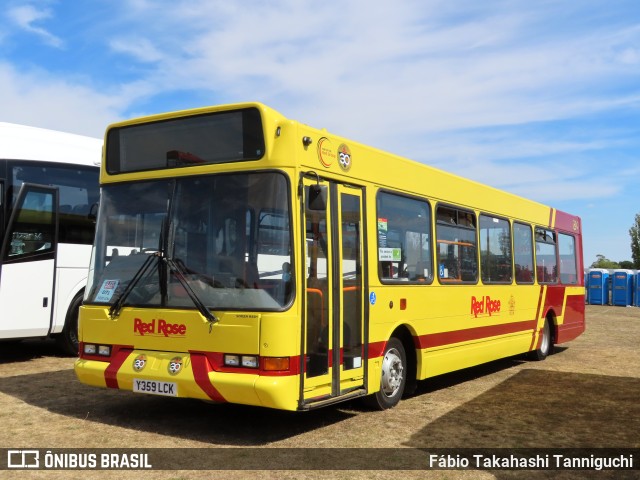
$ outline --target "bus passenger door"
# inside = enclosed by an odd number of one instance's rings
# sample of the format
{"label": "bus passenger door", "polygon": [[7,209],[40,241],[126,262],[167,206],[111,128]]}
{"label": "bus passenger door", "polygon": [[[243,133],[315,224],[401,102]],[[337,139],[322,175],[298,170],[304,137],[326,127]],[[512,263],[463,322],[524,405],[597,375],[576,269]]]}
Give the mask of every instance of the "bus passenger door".
{"label": "bus passenger door", "polygon": [[54,287],[55,267],[55,256],[57,240],[57,212],[58,198],[56,189],[40,186],[24,184],[21,189],[6,229],[0,253],[2,261],[0,275],[0,338],[12,338],[46,336],[50,329]]}
{"label": "bus passenger door", "polygon": [[[305,291],[304,350],[304,369],[301,404],[311,407],[340,398],[364,394],[365,363],[364,358],[364,326],[365,312],[363,298],[363,254],[364,250],[363,205],[362,189],[334,183],[305,180],[303,224],[305,228],[303,274]],[[325,200],[318,201],[317,196],[325,196]]]}

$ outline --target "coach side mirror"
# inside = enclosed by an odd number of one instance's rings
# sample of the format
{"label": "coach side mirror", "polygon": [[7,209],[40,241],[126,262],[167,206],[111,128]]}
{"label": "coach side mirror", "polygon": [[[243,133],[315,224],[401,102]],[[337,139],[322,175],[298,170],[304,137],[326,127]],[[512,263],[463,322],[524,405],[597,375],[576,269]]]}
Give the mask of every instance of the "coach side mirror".
{"label": "coach side mirror", "polygon": [[308,187],[308,195],[307,193],[308,204],[307,206],[309,210],[316,211],[325,211],[327,207],[327,186],[316,184],[318,185],[312,185]]}

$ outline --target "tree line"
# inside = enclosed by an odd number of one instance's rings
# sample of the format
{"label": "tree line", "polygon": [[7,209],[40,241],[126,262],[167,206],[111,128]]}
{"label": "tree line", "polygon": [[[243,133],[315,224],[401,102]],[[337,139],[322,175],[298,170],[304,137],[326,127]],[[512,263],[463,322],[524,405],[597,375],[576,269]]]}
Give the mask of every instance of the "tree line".
{"label": "tree line", "polygon": [[616,268],[629,269],[640,269],[640,213],[636,214],[634,223],[629,230],[629,234],[631,239],[631,251],[632,261],[626,260],[617,262],[609,260],[605,256],[600,254],[596,255],[596,261],[591,264],[591,268],[618,269]]}

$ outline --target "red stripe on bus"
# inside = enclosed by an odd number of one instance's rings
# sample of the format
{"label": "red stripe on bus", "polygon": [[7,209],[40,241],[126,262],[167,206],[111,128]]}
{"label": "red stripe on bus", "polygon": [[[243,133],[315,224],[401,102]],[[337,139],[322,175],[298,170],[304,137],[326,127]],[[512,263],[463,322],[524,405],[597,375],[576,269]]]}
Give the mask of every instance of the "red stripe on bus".
{"label": "red stripe on bus", "polygon": [[[467,329],[416,336],[413,337],[415,349],[420,349],[441,347],[463,342],[477,340],[502,335],[529,331],[531,330],[535,331],[537,324],[537,319],[532,320],[503,324],[492,325]],[[368,351],[370,359],[383,356],[386,342],[373,342],[369,344]]]}
{"label": "red stripe on bus", "polygon": [[482,339],[496,336],[522,332],[535,329],[537,323],[536,320],[529,320],[520,322],[492,325],[473,328],[432,334],[428,334],[416,337],[414,341],[420,349],[440,347],[458,343]]}
{"label": "red stripe on bus", "polygon": [[224,353],[220,352],[190,351],[191,355],[196,354],[200,354],[205,356],[212,371],[223,373],[246,374],[250,374],[264,376],[281,376],[296,375],[300,373],[300,356],[297,355],[283,358],[289,358],[289,369],[285,370],[266,370],[264,366],[267,357],[258,357],[259,361],[259,368],[239,367],[224,366]]}
{"label": "red stripe on bus", "polygon": [[117,374],[119,370],[125,361],[128,357],[132,350],[128,348],[121,348],[112,355],[112,359],[108,366],[105,370],[104,374],[106,386],[109,388],[119,388],[117,378]]}
{"label": "red stripe on bus", "polygon": [[[386,344],[385,340],[380,342],[375,342],[369,343],[368,348],[368,357],[373,358],[382,357],[383,355]],[[419,348],[417,342],[416,337],[414,337],[414,343],[417,349]]]}
{"label": "red stripe on bus", "polygon": [[205,354],[191,352],[190,355],[194,377],[195,380],[199,387],[213,400],[217,402],[227,402],[216,388],[211,383],[208,375],[213,369]]}

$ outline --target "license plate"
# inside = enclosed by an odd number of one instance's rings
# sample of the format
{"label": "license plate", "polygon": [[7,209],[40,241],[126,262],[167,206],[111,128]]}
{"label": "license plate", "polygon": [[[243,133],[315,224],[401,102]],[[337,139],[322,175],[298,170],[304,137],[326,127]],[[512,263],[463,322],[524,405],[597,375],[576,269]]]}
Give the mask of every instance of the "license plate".
{"label": "license plate", "polygon": [[133,379],[133,391],[139,393],[153,394],[167,396],[177,396],[177,384],[174,382],[169,382],[150,380]]}

